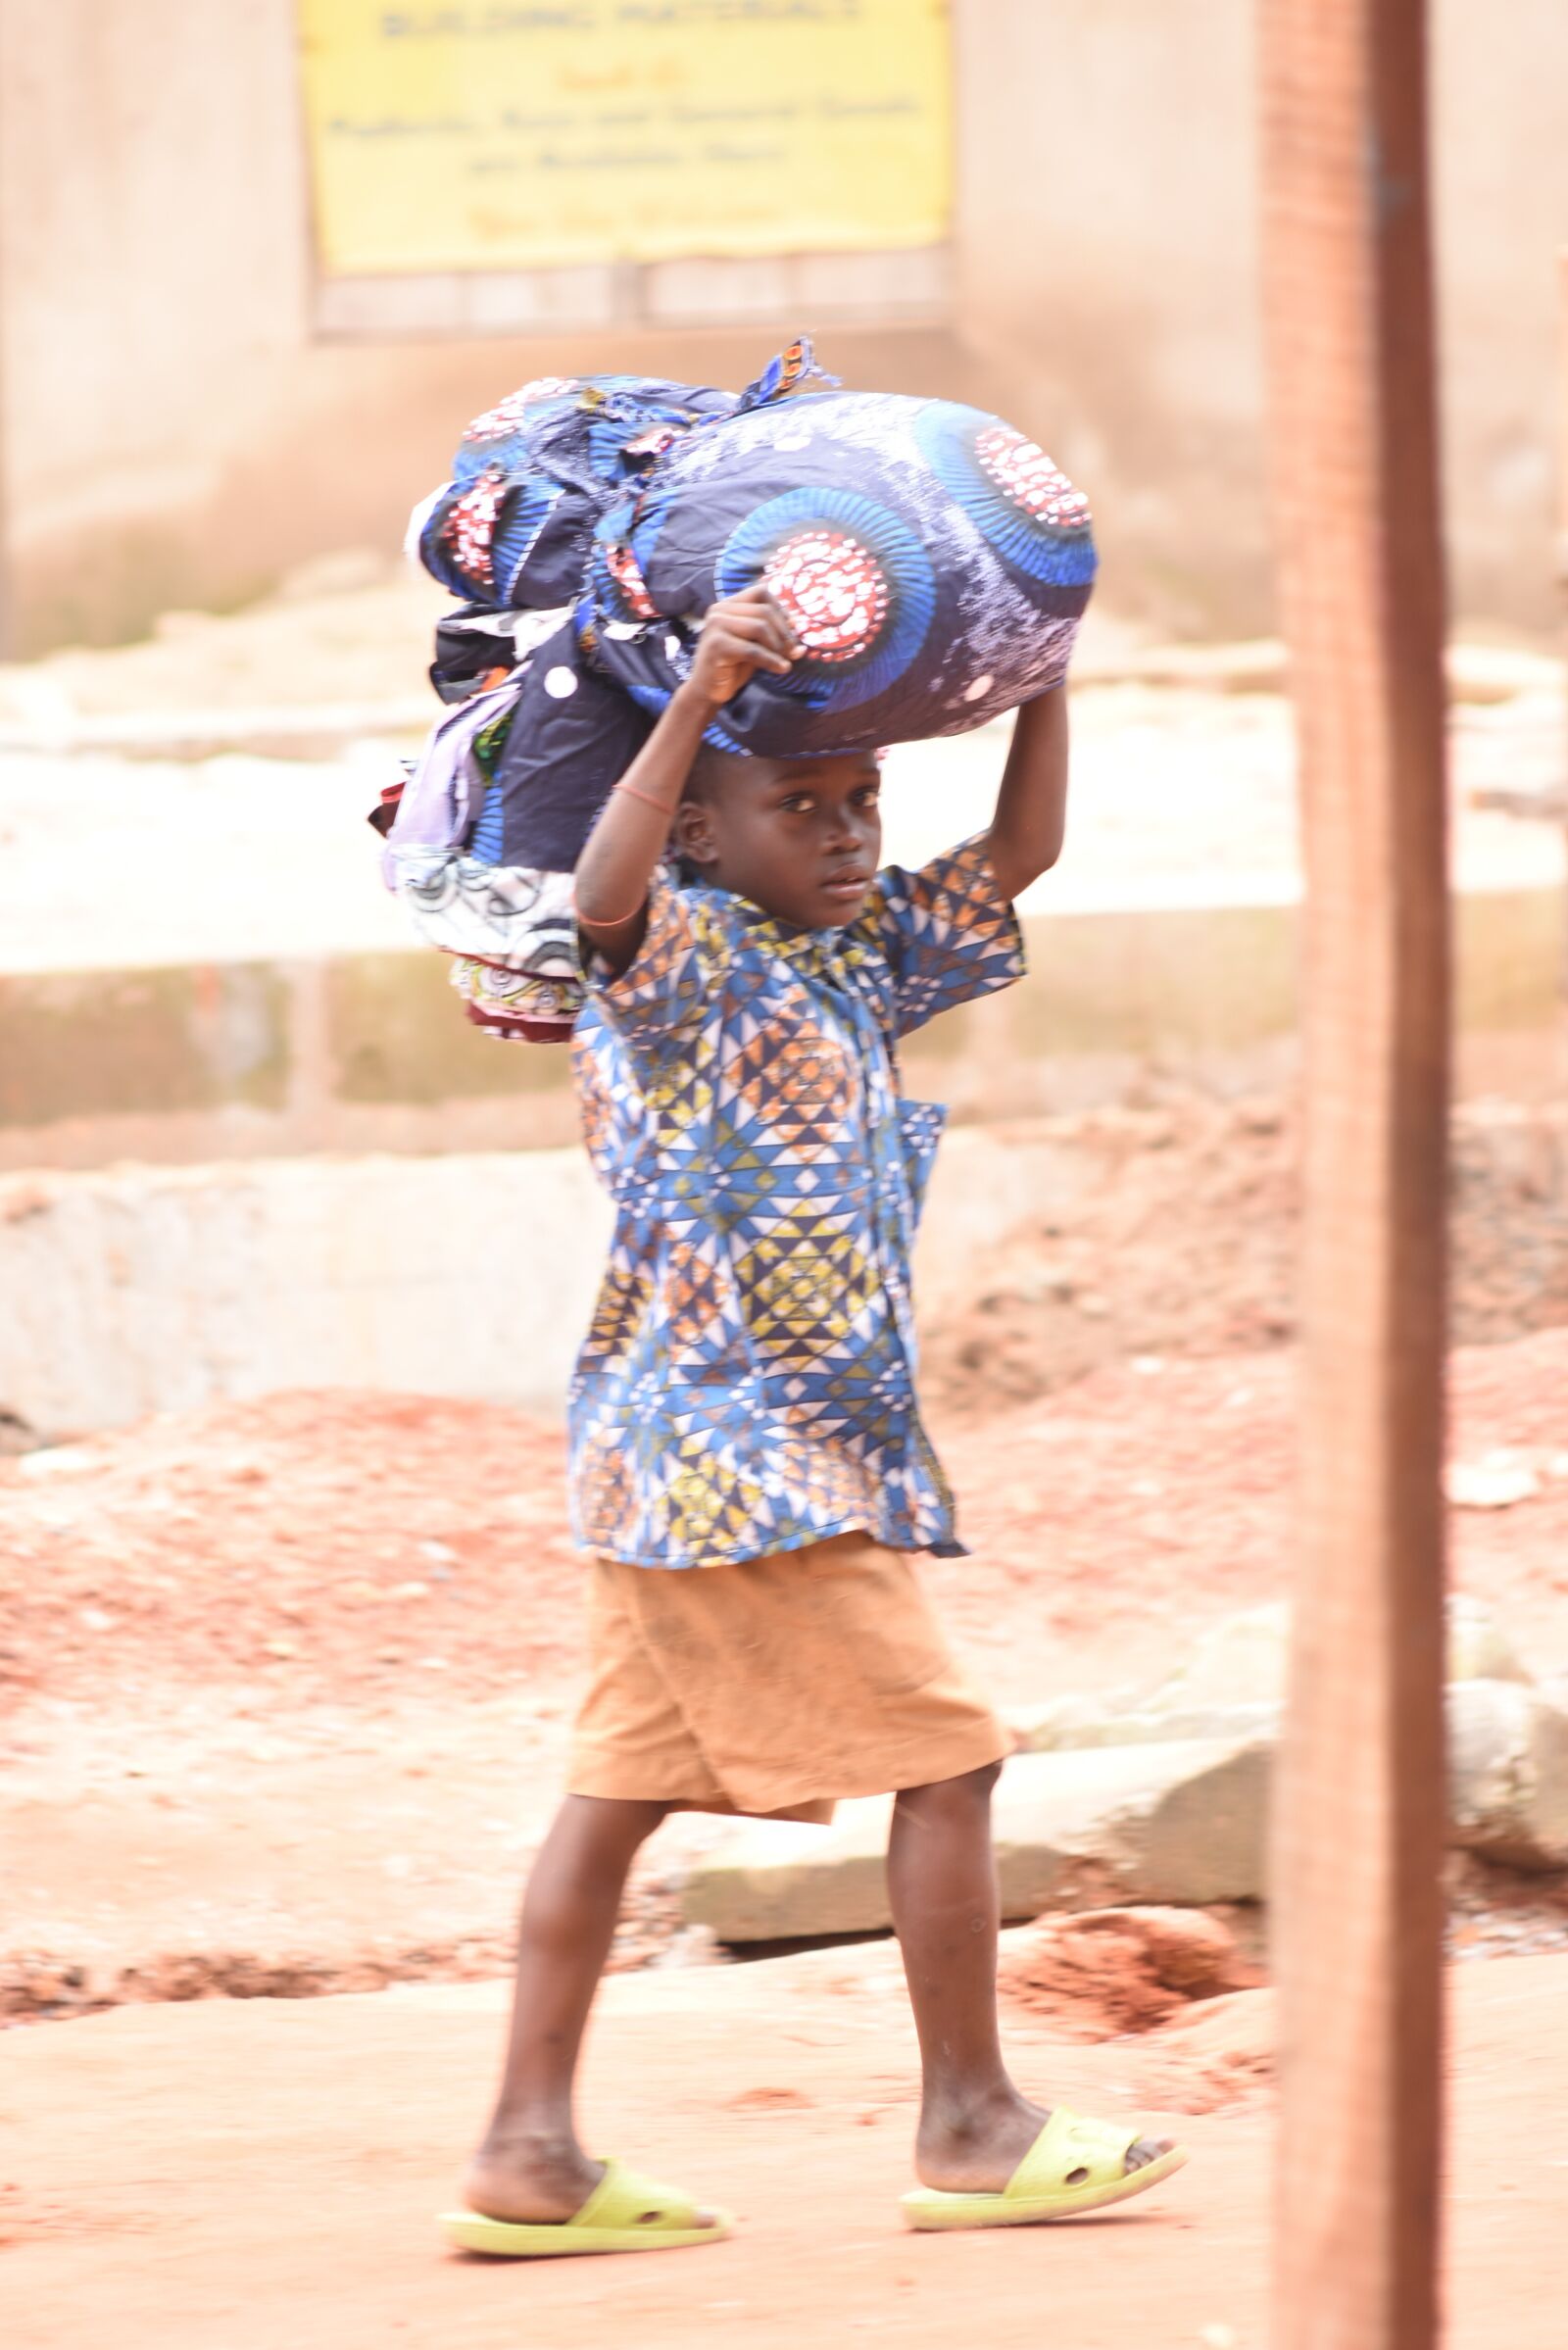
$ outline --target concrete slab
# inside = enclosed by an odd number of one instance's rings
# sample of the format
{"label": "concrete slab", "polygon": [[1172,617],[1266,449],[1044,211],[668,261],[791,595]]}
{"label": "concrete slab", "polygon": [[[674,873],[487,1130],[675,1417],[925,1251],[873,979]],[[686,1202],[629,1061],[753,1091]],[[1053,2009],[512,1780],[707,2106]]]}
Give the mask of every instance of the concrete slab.
{"label": "concrete slab", "polygon": [[[158,960],[0,971],[0,1018],[8,1041],[0,1082],[0,1167],[101,1165],[122,1157],[168,1161],[330,1150],[534,1148],[564,1144],[576,1127],[566,1050],[496,1044],[466,1023],[443,957],[403,938],[397,908],[365,891],[349,948],[324,954],[280,943],[296,928],[305,936],[321,876],[305,874],[300,895],[279,904],[270,951],[240,957],[219,942],[238,938],[219,887],[205,897],[202,927],[185,933],[186,960],[167,959],[182,941],[174,922]],[[1012,1117],[1115,1098],[1146,1069],[1230,1093],[1277,1085],[1296,1037],[1298,906],[1290,899],[1220,904],[1204,893],[1191,903],[1056,909],[1025,918],[1028,977],[1002,997],[947,1014],[911,1039],[904,1057],[909,1091],[946,1101],[960,1119]],[[1458,1010],[1463,1037],[1549,1034],[1556,1010],[1563,915],[1556,884],[1465,893],[1458,906]],[[50,939],[57,949],[91,934],[91,917],[65,903],[50,912]]]}
{"label": "concrete slab", "polygon": [[[578,1148],[460,1150],[454,1133],[442,1152],[226,1158],[213,1164],[0,1175],[0,1402],[44,1434],[91,1431],[152,1412],[298,1385],[350,1385],[483,1395],[559,1413],[602,1267],[610,1212]],[[1114,1165],[1097,1116],[956,1127],[938,1157],[916,1256],[916,1292],[928,1327],[971,1297],[1012,1233],[1073,1218]],[[1561,1139],[1538,1120],[1480,1104],[1456,1120],[1458,1165],[1491,1198],[1517,1179],[1541,1196]],[[574,1104],[567,1094],[496,1100],[497,1113],[537,1119],[540,1144],[575,1131]],[[488,1068],[530,1075],[554,1056],[473,1039]],[[1182,1735],[1215,1735],[1252,1726],[1213,1722],[1213,1700],[1193,1700]],[[1031,1743],[1089,1743],[1089,1738],[1043,1722]],[[1556,1262],[1549,1248],[1528,1258],[1544,1292]],[[1139,1113],[1123,1112],[1118,1133],[1137,1139]],[[271,1082],[265,1059],[255,1060],[254,1083]]]}
{"label": "concrete slab", "polygon": [[[1014,1756],[1004,1769],[995,1804],[995,1833],[1004,1915],[1025,1920],[1081,1897],[1193,1904],[1260,1898],[1264,1888],[1268,1748],[1197,1741]],[[892,1800],[845,1803],[829,1830],[770,1822],[745,1823],[692,1868],[682,1897],[684,1917],[733,1943],[879,1931],[892,1925],[883,1871]]]}
{"label": "concrete slab", "polygon": [[[1192,1906],[1265,1899],[1268,1889],[1267,1828],[1277,1718],[1253,1726],[1241,1707],[1211,1718],[1233,1736],[1075,1746],[1015,1754],[1005,1767],[995,1803],[995,1834],[1004,1914],[1012,1919],[1036,1918],[1051,1909],[1129,1901]],[[740,1823],[692,1865],[682,1894],[684,1916],[734,1944],[879,1931],[891,1926],[884,1866],[892,1800],[846,1803],[828,1831],[783,1823]],[[1452,1844],[1529,1872],[1568,1868],[1568,1713],[1526,1682],[1472,1679],[1453,1682],[1446,1692]]]}
{"label": "concrete slab", "polygon": [[[117,1426],[145,1413],[297,1385],[352,1385],[479,1395],[559,1413],[603,1268],[611,1221],[609,1204],[576,1148],[519,1151],[247,1160],[181,1168],[119,1168],[76,1174],[0,1176],[0,1400],[42,1432]],[[940,1154],[923,1220],[916,1273],[923,1310],[937,1312],[965,1292],[975,1260],[1029,1215],[1068,1211],[1097,1174],[1096,1157],[1049,1127],[993,1133],[976,1126],[952,1133]],[[551,1054],[514,1053],[476,1038],[492,1068],[550,1061]]]}
{"label": "concrete slab", "polygon": [[1549,1872],[1568,1869],[1568,1712],[1543,1692],[1515,1682],[1482,1680],[1450,1688],[1447,1697],[1449,1774],[1454,1841],[1498,1861],[1523,1869]]}
{"label": "concrete slab", "polygon": [[[0,1165],[97,1164],[122,1154],[184,1160],[250,1151],[530,1147],[568,1139],[565,1055],[495,1046],[465,1028],[438,957],[416,943],[381,884],[365,813],[393,768],[388,745],[362,738],[333,759],[269,759],[250,748],[203,761],[0,752],[0,964],[8,1050],[0,1104]],[[1158,663],[1146,678],[1085,684],[1074,696],[1074,788],[1068,856],[1023,897],[1032,976],[1001,1003],[949,1018],[912,1041],[910,1080],[975,1117],[1107,1099],[1152,1056],[1165,1073],[1235,1085],[1267,1082],[1295,1028],[1298,866],[1289,711],[1281,696],[1158,683]],[[1505,700],[1456,711],[1453,744],[1462,1022],[1476,1034],[1550,1024],[1561,949],[1562,826],[1496,813],[1498,795],[1529,806],[1560,779],[1561,699],[1548,663],[1513,661]],[[39,745],[183,725],[195,747],[216,727],[266,723],[307,745],[325,719],[310,685],[336,637],[329,608],[312,606],[233,623],[195,624],[195,640],[136,649],[153,683],[117,709],[91,668],[61,661],[0,675],[0,737],[9,712]],[[899,746],[888,761],[886,855],[914,863],[987,821],[1005,752],[1005,726],[944,742]],[[378,667],[347,672],[362,691],[326,716],[346,728],[360,708],[380,726],[416,709],[416,615],[377,587],[370,606],[411,647],[397,691],[360,699]],[[259,632],[265,655],[240,661],[223,694],[224,648]],[[180,680],[201,684],[201,710],[172,699]]]}

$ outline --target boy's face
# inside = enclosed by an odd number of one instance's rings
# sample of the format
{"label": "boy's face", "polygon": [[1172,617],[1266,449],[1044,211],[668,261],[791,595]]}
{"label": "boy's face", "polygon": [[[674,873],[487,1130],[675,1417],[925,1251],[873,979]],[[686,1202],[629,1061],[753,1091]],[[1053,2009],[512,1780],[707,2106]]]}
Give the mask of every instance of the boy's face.
{"label": "boy's face", "polygon": [[748,899],[778,919],[804,929],[841,928],[858,919],[880,858],[879,768],[872,753],[789,760],[709,754],[704,755],[693,790],[680,808],[676,839],[682,854],[706,881]]}

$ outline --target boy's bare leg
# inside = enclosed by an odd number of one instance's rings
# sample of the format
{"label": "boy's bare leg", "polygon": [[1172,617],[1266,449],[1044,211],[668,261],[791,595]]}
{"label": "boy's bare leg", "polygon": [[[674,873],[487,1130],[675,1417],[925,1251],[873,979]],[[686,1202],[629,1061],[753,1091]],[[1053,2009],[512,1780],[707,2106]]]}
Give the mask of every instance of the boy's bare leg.
{"label": "boy's bare leg", "polygon": [[[1008,2078],[1000,2044],[997,2006],[999,1897],[991,1836],[990,1802],[1001,1765],[991,1765],[961,1777],[904,1791],[897,1798],[888,1857],[888,1883],[921,2051],[922,2102],[916,2144],[916,2173],[925,2186],[953,2192],[1000,2192],[1042,2130],[1050,2112],[1027,2100]],[[1125,2158],[1129,2173],[1164,2152],[1166,2141],[1139,2140]]]}
{"label": "boy's bare leg", "polygon": [[567,1795],[535,1861],[521,1910],[512,2024],[503,2081],[494,2114],[465,2179],[467,2208],[502,2221],[549,2223],[565,2220],[580,2208],[604,2172],[577,2141],[573,2108],[574,2079],[585,2026],[610,1950],[631,1860],[669,1809],[665,1804]]}

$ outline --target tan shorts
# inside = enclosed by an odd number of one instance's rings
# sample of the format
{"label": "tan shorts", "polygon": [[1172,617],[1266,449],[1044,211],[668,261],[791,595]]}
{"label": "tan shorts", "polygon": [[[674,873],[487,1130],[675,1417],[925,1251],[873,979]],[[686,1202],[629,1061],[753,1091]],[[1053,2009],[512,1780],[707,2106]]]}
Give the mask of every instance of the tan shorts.
{"label": "tan shorts", "polygon": [[828,1821],[836,1798],[868,1795],[943,1781],[1003,1759],[1012,1739],[953,1657],[910,1556],[852,1532],[795,1551],[705,1569],[645,1568],[598,1557],[589,1568],[591,1682],[575,1726],[569,1791],[593,1796],[662,1801],[680,1808]]}

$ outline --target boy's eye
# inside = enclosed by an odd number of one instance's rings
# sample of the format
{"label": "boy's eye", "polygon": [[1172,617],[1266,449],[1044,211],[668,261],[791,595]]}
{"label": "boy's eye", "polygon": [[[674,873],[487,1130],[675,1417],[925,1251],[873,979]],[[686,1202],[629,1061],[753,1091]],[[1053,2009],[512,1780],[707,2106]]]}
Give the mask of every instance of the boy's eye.
{"label": "boy's eye", "polygon": [[858,787],[854,796],[858,805],[869,808],[879,805],[880,795],[880,787],[878,783],[869,783],[863,786]]}
{"label": "boy's eye", "polygon": [[786,798],[779,804],[784,812],[802,812],[809,809],[813,804],[808,794],[795,794]]}

